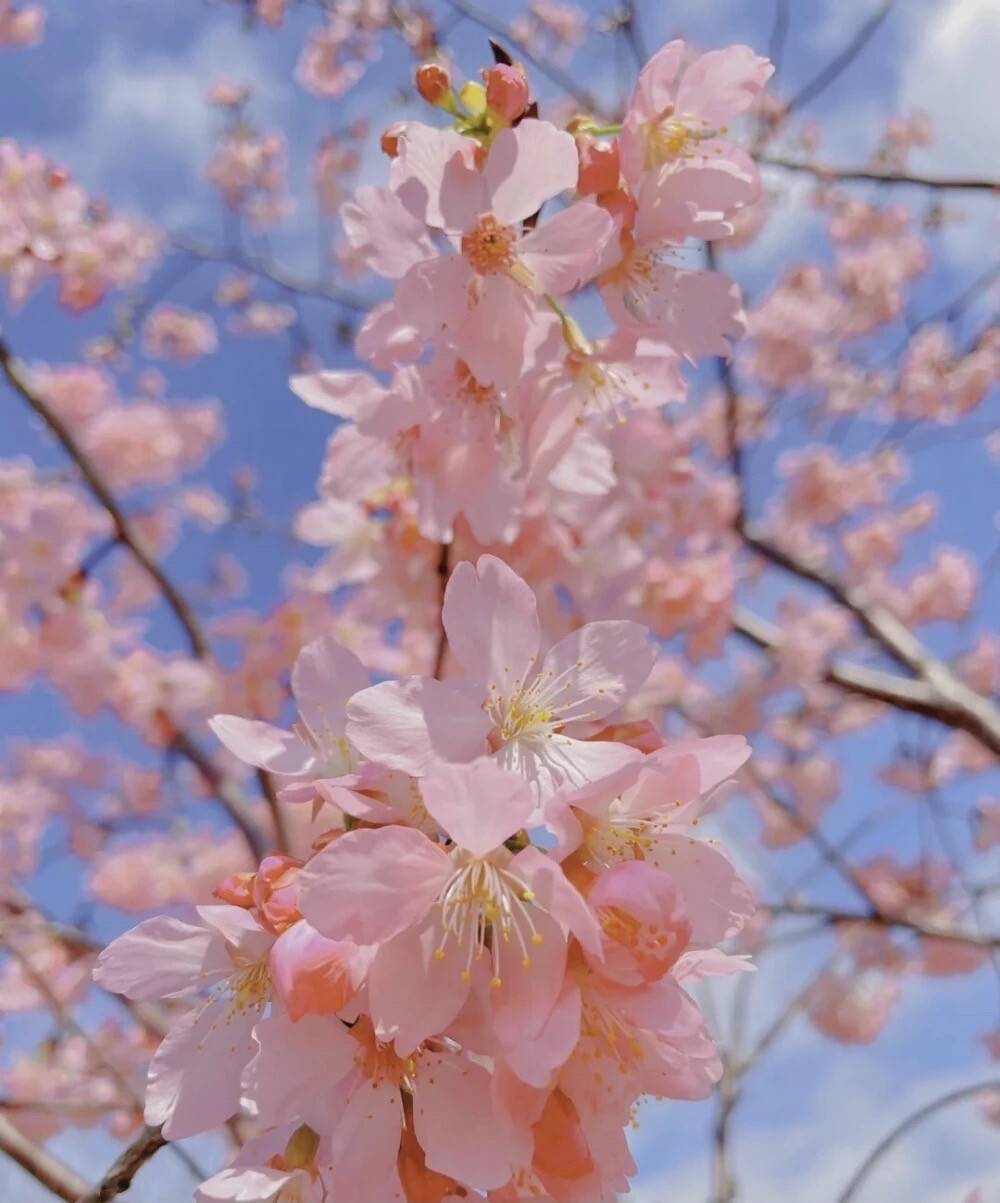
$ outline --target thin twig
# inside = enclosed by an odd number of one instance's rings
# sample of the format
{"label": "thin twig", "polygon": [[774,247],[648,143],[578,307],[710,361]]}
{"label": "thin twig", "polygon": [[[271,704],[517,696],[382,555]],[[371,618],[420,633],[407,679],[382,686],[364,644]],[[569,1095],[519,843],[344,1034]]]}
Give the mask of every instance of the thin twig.
{"label": "thin twig", "polygon": [[850,1203],[871,1172],[884,1155],[904,1136],[923,1121],[938,1112],[958,1102],[964,1101],[986,1091],[1000,1090],[1000,1080],[989,1080],[952,1091],[925,1105],[907,1116],[885,1136],[865,1159],[842,1192],[837,1197],[834,1203]]}
{"label": "thin twig", "polygon": [[762,166],[809,174],[824,182],[864,182],[882,185],[905,185],[939,190],[1000,191],[1000,180],[981,177],[951,176],[937,176],[903,173],[888,173],[866,168],[839,167],[791,159],[779,156],[759,155],[756,161]]}
{"label": "thin twig", "polygon": [[76,1203],[108,1203],[129,1189],[136,1174],[154,1155],[168,1143],[160,1128],[147,1126],[123,1151],[96,1185],[78,1196]]}
{"label": "thin twig", "polygon": [[0,1151],[20,1166],[54,1195],[68,1203],[76,1203],[84,1198],[88,1187],[87,1182],[68,1166],[49,1152],[26,1137],[7,1115],[0,1113]]}
{"label": "thin twig", "polygon": [[818,74],[788,100],[785,112],[791,113],[811,103],[829,87],[848,69],[869,43],[895,6],[895,0],[882,0],[881,5],[860,27],[845,47],[824,66]]}

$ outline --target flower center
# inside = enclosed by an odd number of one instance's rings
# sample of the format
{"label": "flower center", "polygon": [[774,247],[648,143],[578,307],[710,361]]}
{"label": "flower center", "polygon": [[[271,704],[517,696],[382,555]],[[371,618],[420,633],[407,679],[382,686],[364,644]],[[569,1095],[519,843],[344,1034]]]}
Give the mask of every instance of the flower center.
{"label": "flower center", "polygon": [[410,1076],[415,1068],[415,1059],[411,1057],[404,1059],[397,1055],[391,1045],[382,1043],[377,1039],[372,1021],[368,1016],[361,1016],[351,1029],[351,1034],[358,1042],[360,1047],[354,1058],[356,1064],[365,1078],[375,1084],[386,1082],[392,1085],[412,1087]]}
{"label": "flower center", "polygon": [[[492,682],[488,696],[483,703],[483,708],[495,725],[489,739],[493,752],[512,740],[550,738],[558,727],[571,719],[587,719],[592,714],[578,712],[579,703],[578,676],[584,661],[578,660],[557,675],[555,669],[536,674],[533,679],[515,678],[509,685]],[[534,661],[533,657],[529,660],[528,671]]]}
{"label": "flower center", "polygon": [[481,217],[474,228],[461,237],[461,251],[476,272],[481,275],[497,274],[506,270],[514,264],[513,246],[517,239],[517,232],[512,226],[502,226],[492,214]]}
{"label": "flower center", "polygon": [[630,1075],[644,1058],[644,1049],[634,1027],[620,1012],[594,999],[584,999],[581,1020],[581,1055],[588,1064],[596,1083],[602,1084],[604,1068],[617,1069],[621,1074]]}
{"label": "flower center", "polygon": [[480,960],[489,950],[492,960],[491,985],[495,988],[502,984],[502,964],[504,949],[512,944],[520,954],[522,968],[527,969],[532,967],[531,948],[544,942],[530,911],[535,894],[509,872],[485,859],[474,858],[459,866],[446,885],[438,901],[441,911],[442,939],[434,954],[438,960],[444,959],[452,943],[459,952],[462,980],[470,981],[473,962]]}
{"label": "flower center", "polygon": [[648,124],[646,128],[645,151],[645,166],[647,170],[675,160],[692,157],[702,142],[727,132],[725,127],[718,130],[711,127],[710,123],[689,113],[677,114],[669,104],[657,120]]}
{"label": "flower center", "polygon": [[455,365],[455,374],[458,397],[460,401],[476,406],[493,403],[496,399],[496,390],[491,386],[482,384],[472,373],[467,364],[463,360],[458,360]]}

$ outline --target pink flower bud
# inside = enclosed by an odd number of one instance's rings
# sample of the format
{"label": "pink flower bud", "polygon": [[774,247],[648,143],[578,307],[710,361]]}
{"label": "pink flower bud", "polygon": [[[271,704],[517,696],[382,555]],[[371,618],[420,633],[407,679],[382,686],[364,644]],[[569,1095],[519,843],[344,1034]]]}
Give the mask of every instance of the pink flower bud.
{"label": "pink flower bud", "polygon": [[382,151],[390,158],[396,158],[399,152],[399,141],[405,129],[405,122],[397,122],[386,129],[381,136],[380,143]]}
{"label": "pink flower bud", "polygon": [[618,139],[608,142],[599,142],[585,135],[577,135],[577,142],[580,164],[578,183],[578,192],[582,195],[599,195],[617,191],[620,179],[620,160]]}
{"label": "pink flower bud", "polygon": [[529,85],[523,73],[514,67],[503,64],[484,70],[483,75],[486,87],[486,96],[489,109],[495,114],[509,122],[513,121],[525,111],[529,102]]}
{"label": "pink flower bud", "polygon": [[437,63],[424,63],[417,68],[415,79],[417,89],[422,98],[431,104],[436,106],[451,93],[451,83],[448,71],[441,65]]}

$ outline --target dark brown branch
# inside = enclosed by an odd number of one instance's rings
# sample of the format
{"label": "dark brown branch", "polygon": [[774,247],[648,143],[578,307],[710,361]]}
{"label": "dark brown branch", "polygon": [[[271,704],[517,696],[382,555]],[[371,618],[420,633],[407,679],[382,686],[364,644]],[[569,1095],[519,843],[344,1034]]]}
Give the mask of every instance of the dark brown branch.
{"label": "dark brown branch", "polygon": [[136,1174],[154,1155],[168,1143],[163,1136],[160,1128],[147,1126],[141,1132],[118,1157],[100,1181],[91,1189],[86,1189],[76,1198],[76,1203],[108,1203],[128,1190]]}
{"label": "dark brown branch", "polygon": [[440,545],[439,557],[436,569],[439,579],[440,596],[439,625],[433,670],[433,677],[439,681],[442,677],[447,649],[447,636],[444,624],[443,613],[444,599],[451,571],[450,558],[451,547],[447,542]]}
{"label": "dark brown branch", "polygon": [[789,171],[809,174],[824,182],[860,182],[890,185],[906,185],[941,190],[958,190],[995,192],[1000,191],[1000,180],[979,177],[947,176],[933,176],[902,173],[886,173],[864,168],[838,167],[800,161],[777,156],[761,155],[756,158],[760,165]]}
{"label": "dark brown branch", "polygon": [[25,1136],[7,1115],[0,1113],[0,1151],[22,1168],[53,1194],[67,1203],[74,1203],[84,1197],[89,1184],[63,1162]]}

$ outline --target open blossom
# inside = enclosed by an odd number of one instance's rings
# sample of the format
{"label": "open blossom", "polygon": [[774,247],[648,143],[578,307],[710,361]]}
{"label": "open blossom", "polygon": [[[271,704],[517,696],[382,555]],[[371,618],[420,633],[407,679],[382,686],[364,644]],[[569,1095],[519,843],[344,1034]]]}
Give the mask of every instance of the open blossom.
{"label": "open blossom", "polygon": [[210,998],[175,1024],[150,1063],[145,1115],[149,1124],[163,1124],[166,1135],[174,1140],[222,1124],[238,1108],[240,1078],[253,1053],[250,1036],[270,997],[271,989],[267,958],[275,937],[248,912],[231,906],[198,907],[199,925],[164,917],[147,920],[108,945],[99,958],[94,979],[107,988],[139,1001],[176,996],[211,988]]}
{"label": "open blossom", "polygon": [[533,118],[497,133],[480,169],[471,141],[456,134],[408,122],[391,173],[392,188],[409,212],[429,226],[451,236],[457,251],[414,265],[400,283],[395,302],[421,324],[426,338],[447,328],[456,347],[478,378],[490,384],[511,381],[524,359],[539,295],[563,295],[592,277],[612,228],[611,218],[597,206],[581,201],[545,219],[529,232],[521,232],[520,225],[552,198],[577,186],[578,158],[573,137]]}
{"label": "open blossom", "polygon": [[622,132],[622,164],[627,179],[634,183],[644,171],[652,171],[684,159],[705,165],[720,157],[743,159],[745,154],[724,141],[729,121],[748,109],[774,70],[770,63],[745,46],[732,46],[698,56],[681,72],[685,43],[673,40],[656,53],[642,69]]}
{"label": "open blossom", "polygon": [[608,772],[634,757],[633,750],[617,743],[579,740],[569,734],[573,723],[605,716],[617,708],[646,679],[656,654],[643,627],[629,622],[594,622],[565,637],[543,654],[536,602],[530,588],[501,561],[486,555],[476,565],[458,564],[450,579],[443,606],[443,621],[451,653],[466,675],[442,682],[420,678],[376,685],[356,696],[348,707],[348,733],[363,752],[377,763],[419,776],[435,756],[462,761],[493,751],[500,766],[524,777],[540,800],[565,782],[579,784]]}

